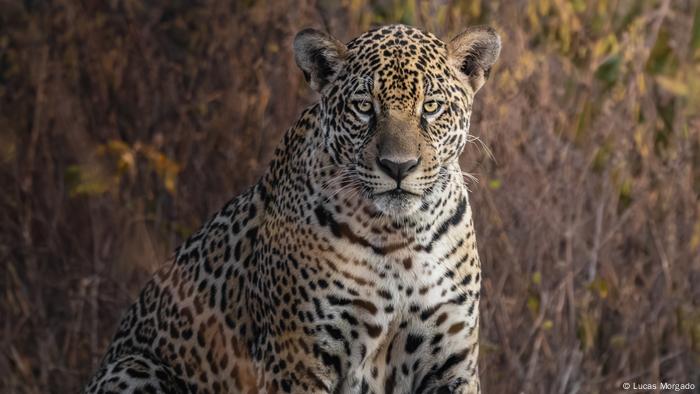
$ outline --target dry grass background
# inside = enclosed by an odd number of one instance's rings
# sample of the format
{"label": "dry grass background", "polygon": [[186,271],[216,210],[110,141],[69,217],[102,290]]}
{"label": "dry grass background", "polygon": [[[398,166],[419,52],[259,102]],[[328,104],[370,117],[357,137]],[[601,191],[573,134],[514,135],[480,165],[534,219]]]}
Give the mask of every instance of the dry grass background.
{"label": "dry grass background", "polygon": [[446,38],[468,25],[488,23],[502,33],[503,55],[477,100],[471,132],[481,140],[463,154],[463,166],[480,180],[470,185],[484,272],[482,311],[482,380],[485,393],[617,393],[622,382],[700,382],[700,3],[688,0],[391,1],[165,1],[0,0],[0,392],[75,392],[100,359],[122,311],[170,251],[231,196],[245,189],[262,173],[281,134],[303,108],[315,99],[293,62],[290,46],[294,33],[307,25],[325,29],[345,41],[376,24],[400,22],[421,26]]}

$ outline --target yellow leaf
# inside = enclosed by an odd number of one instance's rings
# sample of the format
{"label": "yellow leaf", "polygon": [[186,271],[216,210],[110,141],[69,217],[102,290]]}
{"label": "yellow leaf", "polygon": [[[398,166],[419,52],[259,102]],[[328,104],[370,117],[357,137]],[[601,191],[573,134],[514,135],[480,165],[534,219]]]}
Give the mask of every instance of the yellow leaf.
{"label": "yellow leaf", "polygon": [[527,8],[526,13],[529,21],[532,26],[533,31],[537,32],[541,30],[540,19],[541,19],[538,14],[536,4],[533,2],[529,2]]}
{"label": "yellow leaf", "polygon": [[599,326],[597,319],[593,316],[587,313],[583,313],[580,317],[579,321],[578,334],[579,339],[582,347],[584,351],[588,351],[594,346],[597,333]]}
{"label": "yellow leaf", "polygon": [[693,251],[697,250],[700,245],[700,220],[698,220],[695,225],[694,228],[693,234],[691,238],[690,243],[691,248]]}
{"label": "yellow leaf", "polygon": [[678,96],[687,96],[689,91],[686,83],[682,81],[661,75],[657,75],[655,79],[658,85],[663,89]]}
{"label": "yellow leaf", "polygon": [[635,130],[633,137],[639,153],[642,158],[647,159],[650,155],[651,151],[651,147],[649,143],[645,137],[645,127],[642,125],[638,125]]}
{"label": "yellow leaf", "polygon": [[608,283],[605,279],[598,277],[588,286],[589,290],[597,293],[599,297],[603,299],[607,298],[609,291]]}
{"label": "yellow leaf", "polygon": [[114,139],[111,140],[107,142],[107,150],[112,153],[119,154],[130,150],[130,147],[124,142],[120,140]]}
{"label": "yellow leaf", "polygon": [[527,306],[530,311],[535,315],[539,313],[540,306],[540,302],[539,297],[535,295],[532,295],[528,297],[527,302]]}
{"label": "yellow leaf", "polygon": [[173,173],[167,173],[165,177],[164,178],[164,186],[169,193],[174,194],[176,186],[176,175]]}
{"label": "yellow leaf", "polygon": [[480,17],[481,13],[482,13],[481,6],[481,1],[472,1],[470,5],[470,10],[469,10],[472,17],[476,19],[476,18]]}
{"label": "yellow leaf", "polygon": [[617,349],[624,348],[627,342],[625,336],[620,334],[616,334],[618,335],[613,335],[610,340],[610,342],[611,346]]}
{"label": "yellow leaf", "polygon": [[639,73],[638,75],[637,73],[637,85],[639,93],[643,95],[646,94],[646,83],[645,78],[643,73]]}
{"label": "yellow leaf", "polygon": [[135,170],[135,158],[133,152],[129,151],[124,151],[120,156],[117,164],[117,168],[120,174],[123,173],[128,172],[132,174]]}

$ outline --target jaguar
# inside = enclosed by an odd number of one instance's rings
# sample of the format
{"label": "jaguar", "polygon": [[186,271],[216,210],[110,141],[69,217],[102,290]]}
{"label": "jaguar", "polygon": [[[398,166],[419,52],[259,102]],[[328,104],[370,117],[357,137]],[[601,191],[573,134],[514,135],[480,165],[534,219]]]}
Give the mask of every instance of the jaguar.
{"label": "jaguar", "polygon": [[128,392],[209,393],[480,393],[478,370],[478,338],[481,273],[470,201],[458,158],[470,140],[469,128],[474,96],[484,84],[500,53],[501,39],[492,27],[470,27],[446,42],[425,31],[405,25],[390,25],[371,30],[345,44],[323,32],[309,28],[298,33],[293,44],[295,61],[320,100],[307,108],[285,133],[266,172],[250,189],[231,200],[178,248],[169,262],[153,276],[124,316],[97,372],[83,390],[88,393]]}

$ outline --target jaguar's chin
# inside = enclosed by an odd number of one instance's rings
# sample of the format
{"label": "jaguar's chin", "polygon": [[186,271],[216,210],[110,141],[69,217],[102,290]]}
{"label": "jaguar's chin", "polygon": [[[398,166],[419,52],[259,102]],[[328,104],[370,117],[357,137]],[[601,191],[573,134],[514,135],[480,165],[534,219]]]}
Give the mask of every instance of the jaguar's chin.
{"label": "jaguar's chin", "polygon": [[409,216],[418,211],[422,203],[422,196],[398,188],[396,189],[373,195],[373,200],[374,204],[379,211],[388,216],[398,218]]}

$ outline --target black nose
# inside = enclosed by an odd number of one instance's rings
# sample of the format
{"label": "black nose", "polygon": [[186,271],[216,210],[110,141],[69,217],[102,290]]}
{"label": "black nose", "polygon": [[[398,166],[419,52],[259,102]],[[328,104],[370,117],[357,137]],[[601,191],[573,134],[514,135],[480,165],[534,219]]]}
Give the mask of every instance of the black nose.
{"label": "black nose", "polygon": [[416,169],[419,163],[419,159],[414,159],[406,161],[401,162],[397,162],[389,159],[378,159],[378,164],[379,168],[394,179],[400,184],[401,180],[405,178],[408,174]]}

